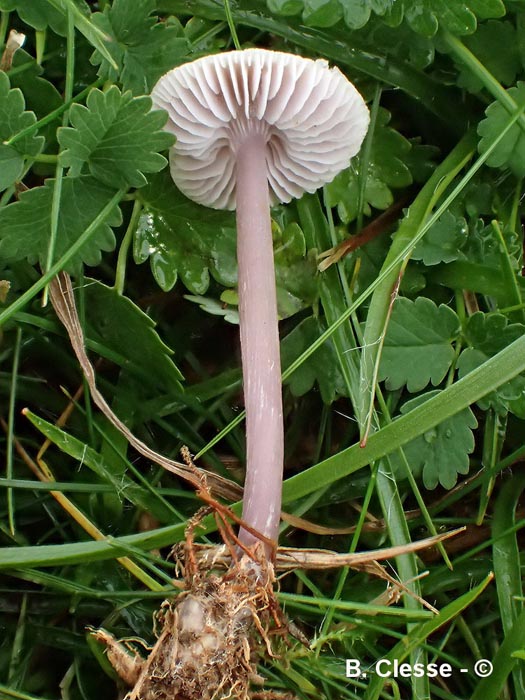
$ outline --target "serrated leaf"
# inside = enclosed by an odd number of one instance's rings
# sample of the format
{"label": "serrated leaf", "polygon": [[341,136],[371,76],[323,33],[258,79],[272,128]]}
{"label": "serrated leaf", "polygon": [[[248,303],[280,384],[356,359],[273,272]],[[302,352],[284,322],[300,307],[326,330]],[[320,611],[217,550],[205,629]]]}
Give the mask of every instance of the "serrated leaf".
{"label": "serrated leaf", "polygon": [[5,143],[13,136],[36,122],[35,114],[25,110],[24,96],[18,88],[10,89],[9,79],[5,73],[0,72],[0,143],[4,141],[0,154],[0,190],[7,188],[21,176],[24,164],[24,156],[34,156],[40,153],[44,145],[44,138],[40,136],[26,136],[18,140],[11,146]]}
{"label": "serrated leaf", "polygon": [[[312,389],[317,382],[324,403],[331,404],[337,397],[346,395],[344,380],[341,374],[338,361],[331,340],[326,342],[297,369],[286,382],[294,396],[302,396]],[[324,330],[319,319],[314,317],[309,317],[300,322],[283,340],[281,344],[281,359],[283,370],[287,368],[290,364],[320,336]]]}
{"label": "serrated leaf", "polygon": [[166,159],[157,152],[173,146],[174,137],[162,130],[168,116],[162,111],[151,111],[152,102],[149,97],[133,97],[129,91],[123,94],[115,85],[105,92],[96,89],[91,91],[87,99],[87,106],[76,104],[71,107],[70,116],[71,127],[59,128],[58,139],[63,149],[59,161],[62,166],[70,169],[70,175],[79,176],[86,165],[92,175],[107,185],[115,187],[142,187],[147,181],[143,173],[158,172],[166,165]]}
{"label": "serrated leaf", "polygon": [[[520,125],[516,123],[508,131],[488,158],[486,164],[492,167],[509,167],[517,177],[525,177],[525,135]],[[509,115],[508,111],[499,101],[495,101],[485,110],[486,118],[479,123],[478,133],[481,138],[479,145],[479,152],[483,154],[508,123]],[[507,91],[509,95],[520,108],[525,104],[525,82],[519,81],[516,87],[512,87]]]}
{"label": "serrated leaf", "polygon": [[412,258],[416,260],[422,260],[426,266],[436,265],[443,262],[447,263],[465,257],[460,251],[467,241],[468,228],[466,220],[462,217],[456,217],[450,212],[445,212],[429,230],[417,245],[412,254]]}
{"label": "serrated leaf", "polygon": [[[417,477],[421,476],[424,486],[428,489],[433,489],[439,484],[447,489],[453,488],[457,481],[458,474],[467,474],[469,470],[469,454],[474,450],[475,442],[472,430],[477,427],[477,421],[470,408],[466,408],[414,440],[405,445],[403,449],[413,474]],[[431,391],[421,396],[415,397],[404,404],[401,409],[401,415],[409,413],[439,392]],[[404,470],[397,455],[392,455],[390,459],[398,476],[403,477]]]}
{"label": "serrated leaf", "polygon": [[[424,148],[415,143],[411,143],[389,125],[391,113],[380,107],[373,136],[364,195],[364,213],[369,216],[372,208],[385,209],[393,203],[392,189],[408,187],[413,181],[411,166],[420,175],[422,170],[422,159],[427,157],[429,164],[436,153],[433,149],[425,149],[418,153],[418,157],[414,158],[413,150]],[[339,174],[326,188],[329,206],[337,206],[339,216],[345,224],[356,218],[359,199],[359,176],[362,159],[358,154],[352,161],[351,166]]]}
{"label": "serrated leaf", "polygon": [[166,291],[172,288],[179,274],[185,286],[194,294],[201,295],[207,291],[211,274],[222,285],[232,287],[237,283],[236,240],[234,214],[205,208],[185,198],[175,186],[168,173],[165,172],[152,178],[148,186],[139,192],[145,208],[134,236],[134,257],[137,264],[149,259],[153,274],[159,286]]}
{"label": "serrated leaf", "polygon": [[141,378],[146,378],[150,384],[164,391],[181,391],[180,382],[182,375],[171,359],[172,350],[163,343],[155,329],[155,322],[129,299],[119,294],[116,290],[86,277],[83,293],[86,311],[87,331],[88,338],[119,355],[123,354],[121,349],[125,348],[124,369]]}
{"label": "serrated leaf", "polygon": [[502,251],[501,243],[492,225],[486,225],[482,219],[472,219],[469,225],[467,240],[463,250],[465,257],[472,263],[478,263],[501,270],[502,256],[508,252],[512,265],[517,270],[521,264],[521,243],[520,238],[515,231],[502,226],[502,231],[505,242],[506,251]]}
{"label": "serrated leaf", "polygon": [[189,51],[190,45],[187,38],[182,36],[179,22],[157,22],[157,18],[150,16],[156,7],[155,0],[115,0],[111,6],[107,5],[103,13],[94,13],[92,23],[113,40],[106,42],[106,47],[119,69],[114,69],[104,57],[96,50],[90,61],[99,67],[98,75],[112,81],[119,79],[125,90],[131,90],[134,95],[149,93],[158,79],[169,70],[180,63]]}
{"label": "serrated leaf", "polygon": [[418,297],[415,302],[401,296],[395,301],[385,340],[379,371],[379,380],[386,380],[386,385],[389,390],[396,390],[405,385],[411,393],[421,391],[431,382],[435,387],[443,380],[454,358],[454,350],[452,343],[458,336],[460,328],[459,320],[455,312],[445,305],[438,306],[432,301],[424,297]]}
{"label": "serrated leaf", "polygon": [[[458,371],[460,378],[466,375],[515,340],[525,334],[525,325],[518,323],[510,323],[506,317],[499,313],[487,314],[478,311],[468,319],[464,329],[465,338],[469,345],[461,354],[458,361]],[[522,402],[525,397],[525,377],[518,375],[513,379],[499,387],[497,391],[492,392],[478,401],[478,405],[483,411],[491,407],[499,413],[505,413],[512,408],[513,402]]]}
{"label": "serrated leaf", "polygon": [[[21,194],[19,201],[8,205],[0,210],[0,257],[5,264],[27,259],[31,262],[45,259],[49,243],[51,214],[54,180],[47,180],[44,186],[31,189]],[[90,176],[83,176],[76,178],[63,178],[57,237],[55,251],[56,258],[60,257],[85,230],[108,203],[115,194],[115,190],[108,188]],[[111,226],[118,226],[122,222],[120,211],[117,207],[103,225],[94,232],[92,238],[83,247],[67,269],[75,270],[81,260],[89,265],[97,265],[101,259],[101,251],[112,251],[116,241]]]}

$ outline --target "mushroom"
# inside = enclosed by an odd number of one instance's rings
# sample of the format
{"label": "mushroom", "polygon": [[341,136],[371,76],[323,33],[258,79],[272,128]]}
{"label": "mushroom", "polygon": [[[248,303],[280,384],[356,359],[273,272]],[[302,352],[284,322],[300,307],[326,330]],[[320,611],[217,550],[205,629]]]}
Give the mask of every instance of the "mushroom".
{"label": "mushroom", "polygon": [[[280,518],[284,441],[280,357],[270,206],[279,202],[286,203],[331,181],[359,150],[369,125],[369,112],[360,94],[337,68],[330,68],[326,62],[270,50],[248,49],[205,57],[175,68],[159,79],[152,92],[154,106],[167,110],[169,118],[165,128],[177,137],[170,154],[171,174],[178,188],[189,198],[210,208],[236,210],[240,333],[246,419],[247,458],[242,520],[266,538],[265,553],[269,558],[273,554],[267,540],[276,541]],[[239,538],[244,545],[252,546],[259,540],[253,533],[241,528]]]}

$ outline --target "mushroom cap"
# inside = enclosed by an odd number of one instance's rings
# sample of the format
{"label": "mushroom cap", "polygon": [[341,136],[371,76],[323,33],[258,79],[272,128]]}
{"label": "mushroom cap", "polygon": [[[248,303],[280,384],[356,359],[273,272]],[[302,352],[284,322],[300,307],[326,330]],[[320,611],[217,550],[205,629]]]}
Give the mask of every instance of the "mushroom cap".
{"label": "mushroom cap", "polygon": [[264,49],[246,49],[204,57],[173,69],[159,79],[152,92],[154,106],[167,110],[169,118],[165,128],[177,137],[170,155],[171,174],[178,188],[190,199],[216,209],[235,209],[235,172],[236,152],[244,140],[252,135],[260,135],[265,139],[267,176],[271,203],[288,202],[329,182],[347,166],[360,147],[369,125],[369,111],[359,92],[336,67],[330,68],[327,62]]}

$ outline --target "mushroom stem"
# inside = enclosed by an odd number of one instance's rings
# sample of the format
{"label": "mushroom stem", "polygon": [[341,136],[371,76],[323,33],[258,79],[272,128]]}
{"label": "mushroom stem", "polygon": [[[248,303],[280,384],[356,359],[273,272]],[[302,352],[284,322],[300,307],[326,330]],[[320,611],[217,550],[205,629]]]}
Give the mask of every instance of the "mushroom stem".
{"label": "mushroom stem", "polygon": [[[237,252],[239,275],[239,305],[241,348],[246,418],[247,462],[242,517],[245,522],[268,538],[277,541],[280,517],[283,468],[284,442],[281,376],[276,290],[266,159],[266,140],[262,134],[247,135],[237,149],[236,170]],[[259,541],[242,527],[239,536],[244,544],[251,545]],[[272,557],[271,549],[266,545],[266,556]]]}

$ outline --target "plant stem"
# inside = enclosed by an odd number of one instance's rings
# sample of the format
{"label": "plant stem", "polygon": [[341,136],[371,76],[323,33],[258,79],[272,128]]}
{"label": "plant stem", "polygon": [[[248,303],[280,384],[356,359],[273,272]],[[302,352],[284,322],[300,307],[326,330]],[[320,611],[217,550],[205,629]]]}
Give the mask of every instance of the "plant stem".
{"label": "plant stem", "polygon": [[118,255],[116,270],[114,287],[119,294],[123,295],[126,273],[127,257],[129,249],[142,209],[142,204],[139,200],[135,200],[129,223],[120,248]]}
{"label": "plant stem", "polygon": [[[265,140],[262,135],[251,135],[244,139],[237,151],[236,181],[237,235],[237,250],[239,273],[239,304],[241,347],[246,414],[247,460],[243,510],[243,520],[269,539],[277,539],[280,516],[284,446],[281,377],[276,290],[268,186],[266,173]],[[251,545],[259,540],[242,528],[239,537],[244,544]],[[267,556],[272,554],[266,546]]]}
{"label": "plant stem", "polygon": [[236,30],[235,24],[233,18],[229,0],[224,0],[224,7],[227,20],[234,45],[236,50],[240,50],[241,47]]}

